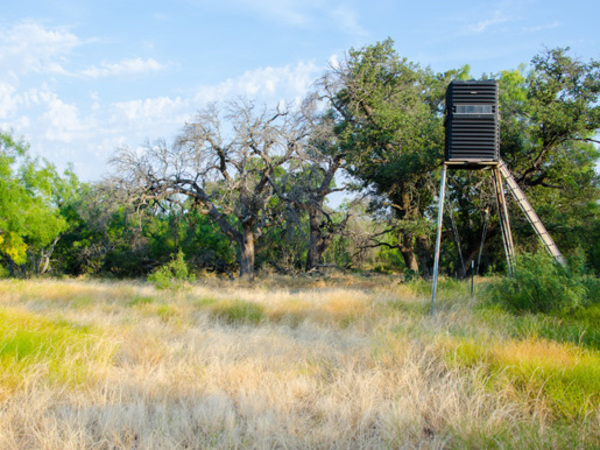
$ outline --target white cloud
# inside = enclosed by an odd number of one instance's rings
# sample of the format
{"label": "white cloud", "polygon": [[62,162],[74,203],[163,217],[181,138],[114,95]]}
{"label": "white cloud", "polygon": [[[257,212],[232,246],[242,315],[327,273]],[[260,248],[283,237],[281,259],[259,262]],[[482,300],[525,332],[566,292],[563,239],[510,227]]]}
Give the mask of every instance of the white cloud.
{"label": "white cloud", "polygon": [[[119,102],[112,105],[113,111],[113,121],[118,123],[124,121],[143,124],[144,126],[171,123],[177,121],[188,107],[188,103],[179,97],[172,99],[168,97],[153,98],[123,102]],[[178,124],[183,126],[183,120]]]}
{"label": "white cloud", "polygon": [[46,106],[46,111],[42,116],[43,123],[46,127],[45,138],[51,141],[57,141],[65,143],[71,143],[74,139],[86,135],[85,131],[91,128],[85,125],[80,118],[80,111],[76,105],[63,102],[54,92],[46,91],[39,94],[40,99]]}
{"label": "white cloud", "polygon": [[527,27],[523,28],[523,32],[526,33],[535,33],[546,30],[550,29],[554,29],[560,27],[561,25],[559,21],[553,21],[555,22],[549,24],[536,26]]}
{"label": "white cloud", "polygon": [[322,68],[311,62],[300,62],[294,66],[274,67],[267,67],[245,72],[242,76],[236,79],[229,79],[215,86],[202,86],[198,90],[194,100],[198,103],[206,103],[238,97],[246,97],[273,104],[281,100],[298,101],[308,92],[317,75],[321,72]]}
{"label": "white cloud", "polygon": [[[247,10],[279,23],[300,27],[307,27],[324,18],[329,23],[333,20],[336,26],[344,32],[364,36],[366,32],[359,22],[359,15],[356,9],[343,0],[221,0],[219,4],[233,10]],[[191,4],[201,7],[212,0],[186,0]]]}
{"label": "white cloud", "polygon": [[346,5],[339,5],[339,6],[331,10],[330,14],[337,24],[340,29],[354,35],[363,36],[367,36],[368,32],[360,25],[358,14],[356,10],[350,8]]}
{"label": "white cloud", "polygon": [[6,119],[9,115],[13,114],[17,111],[18,107],[22,100],[20,96],[16,95],[17,88],[13,85],[8,83],[4,83],[0,82],[0,119]]}
{"label": "white cloud", "polygon": [[488,19],[482,20],[472,25],[468,26],[465,30],[466,34],[481,34],[487,31],[494,26],[500,24],[508,22],[510,19],[510,17],[499,11],[495,11],[492,17]]}
{"label": "white cloud", "polygon": [[32,72],[67,73],[63,66],[64,58],[76,47],[82,43],[75,35],[64,29],[49,30],[34,22],[26,21],[17,24],[5,31],[0,31],[0,76],[8,74],[14,77]]}
{"label": "white cloud", "polygon": [[[37,23],[30,21],[25,21],[16,24],[4,31],[0,31],[0,79],[6,79],[17,82],[21,76],[31,73],[75,75],[65,68],[70,62],[69,56],[76,47],[83,45],[82,41],[75,35],[63,28],[48,29]],[[125,75],[143,74],[160,71],[166,69],[164,65],[152,58],[145,59],[139,58],[125,59],[115,63],[104,62],[97,66],[92,66],[78,74],[92,78],[96,78]]]}
{"label": "white cloud", "polygon": [[117,63],[109,63],[103,62],[100,67],[92,67],[83,71],[82,74],[88,77],[95,78],[114,76],[129,75],[142,74],[151,72],[155,72],[163,70],[166,67],[152,58],[150,58],[145,60],[141,58],[136,58],[132,59],[125,59]]}

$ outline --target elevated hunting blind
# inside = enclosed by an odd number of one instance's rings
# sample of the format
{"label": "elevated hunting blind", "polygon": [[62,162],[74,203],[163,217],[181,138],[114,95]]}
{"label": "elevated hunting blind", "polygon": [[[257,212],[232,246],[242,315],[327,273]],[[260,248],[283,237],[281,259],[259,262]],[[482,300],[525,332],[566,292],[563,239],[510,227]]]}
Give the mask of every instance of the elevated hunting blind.
{"label": "elevated hunting blind", "polygon": [[[431,313],[434,312],[438,275],[442,224],[443,220],[447,169],[486,169],[491,171],[492,175],[500,226],[509,273],[512,273],[512,262],[515,253],[504,190],[503,178],[507,183],[508,189],[532,226],[547,250],[557,262],[565,266],[565,261],[556,245],[526,198],[523,192],[500,157],[500,135],[498,101],[498,86],[495,80],[465,81],[454,80],[450,83],[446,91],[445,126],[445,159],[442,169],[439,199],[435,254],[433,273],[432,302]],[[480,249],[480,256],[484,246],[486,225],[483,232]],[[461,261],[466,275],[466,269],[461,253]],[[456,244],[460,251],[460,244],[457,237]],[[473,263],[471,271],[473,276]]]}
{"label": "elevated hunting blind", "polygon": [[446,113],[444,122],[446,135],[445,146],[445,161],[472,164],[500,161],[499,149],[500,145],[499,128],[498,95],[497,84],[495,80],[467,81],[454,80],[449,84],[446,94]]}

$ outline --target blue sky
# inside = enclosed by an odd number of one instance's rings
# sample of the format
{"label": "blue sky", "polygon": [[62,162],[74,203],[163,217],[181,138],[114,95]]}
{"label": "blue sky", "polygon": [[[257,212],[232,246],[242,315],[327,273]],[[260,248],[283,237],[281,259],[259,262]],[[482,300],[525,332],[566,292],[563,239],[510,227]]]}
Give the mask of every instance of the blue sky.
{"label": "blue sky", "polygon": [[24,136],[31,144],[31,152],[49,160],[62,170],[70,161],[79,177],[86,181],[97,180],[109,172],[107,161],[118,145],[136,146],[157,138],[173,138],[187,120],[208,103],[243,96],[272,106],[281,100],[294,101],[302,97],[317,77],[351,48],[358,48],[392,37],[399,55],[440,72],[469,63],[475,76],[519,67],[545,48],[571,46],[572,54],[584,60],[600,59],[600,2],[589,0],[556,1],[552,0],[420,1],[366,0],[147,0],[143,2],[126,0],[4,0],[0,21],[0,129]]}

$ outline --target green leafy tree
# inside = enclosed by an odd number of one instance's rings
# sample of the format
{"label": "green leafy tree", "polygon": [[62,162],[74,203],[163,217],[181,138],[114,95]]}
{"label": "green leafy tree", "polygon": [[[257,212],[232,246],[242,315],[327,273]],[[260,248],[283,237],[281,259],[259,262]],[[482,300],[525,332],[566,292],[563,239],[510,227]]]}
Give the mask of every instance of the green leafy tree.
{"label": "green leafy tree", "polygon": [[37,273],[45,272],[49,266],[50,255],[61,233],[66,227],[66,222],[59,214],[53,196],[59,177],[54,167],[46,162],[40,166],[39,161],[28,156],[29,147],[25,142],[17,140],[9,133],[0,132],[0,253],[5,265],[9,266],[11,272],[16,273],[32,272]]}
{"label": "green leafy tree", "polygon": [[370,189],[378,209],[391,209],[395,221],[396,245],[402,255],[407,269],[416,272],[428,266],[429,244],[426,212],[434,196],[436,183],[435,169],[440,164],[443,146],[443,132],[441,117],[444,81],[450,75],[436,75],[398,56],[393,47],[393,41],[389,40],[358,50],[351,50],[346,61],[327,75],[322,82],[337,119],[336,133],[345,154],[345,169],[359,182],[357,188]]}
{"label": "green leafy tree", "polygon": [[589,248],[592,225],[599,219],[600,180],[596,170],[600,154],[594,145],[599,143],[595,137],[600,127],[600,61],[583,62],[569,55],[569,49],[558,48],[546,50],[533,58],[531,72],[520,77],[517,73],[502,73],[501,85],[507,92],[502,105],[502,128],[503,156],[561,249],[567,252],[575,251],[579,248]]}
{"label": "green leafy tree", "polygon": [[197,210],[191,202],[147,205],[131,203],[127,193],[108,181],[94,184],[81,183],[76,192],[61,202],[60,212],[69,224],[57,246],[56,253],[62,269],[66,274],[77,275],[85,274],[124,277],[136,277],[145,276],[158,267],[169,263],[173,254],[183,252],[190,267],[229,272],[234,265],[235,253],[228,241],[208,218]]}
{"label": "green leafy tree", "polygon": [[91,275],[140,276],[150,271],[153,266],[147,256],[147,242],[142,232],[142,214],[133,207],[122,192],[109,182],[93,183],[80,183],[75,192],[60,203],[60,212],[68,223],[68,227],[56,249],[57,257],[65,273],[73,275],[87,274]]}
{"label": "green leafy tree", "polygon": [[323,260],[323,256],[335,236],[342,233],[351,214],[335,219],[334,211],[326,205],[328,197],[333,193],[346,191],[346,185],[337,186],[335,178],[344,164],[346,153],[340,146],[334,129],[335,118],[331,111],[319,112],[319,103],[316,95],[309,95],[305,101],[303,111],[309,125],[308,130],[309,137],[305,146],[290,162],[285,171],[276,178],[272,178],[274,188],[279,198],[288,206],[286,220],[288,227],[288,237],[292,237],[289,231],[295,229],[300,230],[304,227],[289,227],[306,221],[307,228],[307,242],[301,247],[306,249],[304,267],[306,271],[314,270]]}

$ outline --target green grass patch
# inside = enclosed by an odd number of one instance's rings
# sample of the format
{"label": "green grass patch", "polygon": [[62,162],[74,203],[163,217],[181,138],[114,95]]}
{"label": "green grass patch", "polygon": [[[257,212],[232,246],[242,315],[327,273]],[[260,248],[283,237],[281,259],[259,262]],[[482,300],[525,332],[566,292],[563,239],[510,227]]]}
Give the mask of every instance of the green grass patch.
{"label": "green grass patch", "polygon": [[179,316],[177,309],[171,305],[165,304],[157,305],[156,312],[159,317],[163,322],[167,322],[171,321],[175,319]]}
{"label": "green grass patch", "polygon": [[131,307],[137,306],[141,306],[151,304],[155,302],[155,298],[150,296],[136,296],[128,302],[127,305]]}
{"label": "green grass patch", "polygon": [[63,321],[54,321],[25,312],[4,307],[0,307],[0,384],[9,389],[17,387],[20,383],[28,377],[25,375],[33,371],[43,374],[46,381],[71,384],[80,384],[85,381],[88,375],[87,363],[90,359],[98,356],[92,344],[93,335],[88,328],[73,325]]}
{"label": "green grass patch", "polygon": [[263,307],[255,303],[239,300],[233,300],[214,304],[211,308],[211,315],[229,324],[233,324],[237,325],[244,324],[248,324],[257,325],[262,321],[265,315]]}
{"label": "green grass patch", "polygon": [[220,301],[215,298],[211,297],[203,297],[199,298],[195,298],[192,302],[192,305],[197,308],[203,309],[204,308],[209,307],[219,302]]}
{"label": "green grass patch", "polygon": [[431,305],[429,301],[418,300],[414,299],[393,298],[385,302],[386,307],[393,311],[395,311],[408,314],[411,317],[422,317],[430,313]]}
{"label": "green grass patch", "polygon": [[559,343],[543,339],[533,339],[485,342],[472,338],[468,339],[446,338],[441,343],[442,353],[450,367],[458,368],[462,367],[482,369],[486,379],[486,385],[493,391],[512,391],[525,402],[542,399],[549,408],[554,418],[561,420],[582,419],[600,406],[600,356],[596,351],[582,350],[574,345]]}
{"label": "green grass patch", "polygon": [[577,310],[570,313],[537,314],[529,313],[517,315],[506,312],[498,306],[486,305],[478,309],[477,315],[487,327],[501,329],[509,336],[516,339],[534,339],[541,338],[563,343],[568,343],[592,350],[600,350],[600,305],[595,305]]}

